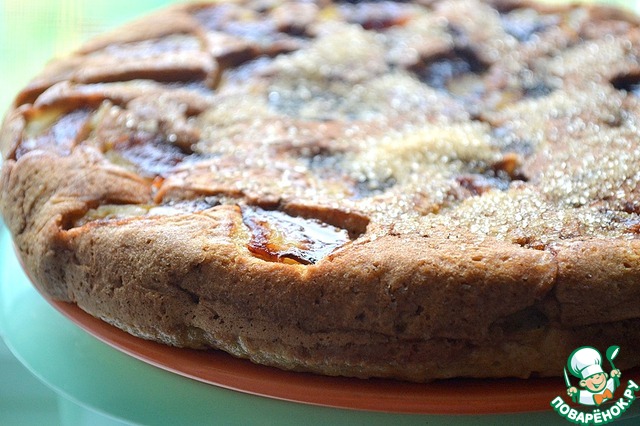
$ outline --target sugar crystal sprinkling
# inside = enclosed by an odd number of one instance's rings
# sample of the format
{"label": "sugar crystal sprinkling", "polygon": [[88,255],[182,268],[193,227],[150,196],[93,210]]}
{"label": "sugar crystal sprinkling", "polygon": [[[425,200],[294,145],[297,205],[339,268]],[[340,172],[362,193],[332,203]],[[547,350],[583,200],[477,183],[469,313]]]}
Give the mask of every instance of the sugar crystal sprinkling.
{"label": "sugar crystal sprinkling", "polygon": [[[224,71],[210,107],[190,123],[202,131],[192,150],[206,158],[199,167],[180,168],[180,177],[169,181],[177,186],[205,191],[222,189],[254,199],[287,201],[359,212],[371,219],[372,229],[464,239],[470,234],[478,239],[495,238],[538,249],[556,241],[588,235],[597,237],[628,236],[629,223],[637,222],[640,152],[640,105],[636,95],[609,84],[613,77],[631,72],[639,66],[632,41],[613,34],[596,41],[588,38],[587,11],[578,8],[550,17],[540,12],[510,17],[525,20],[531,27],[528,33],[509,27],[508,19],[483,2],[445,2],[426,9],[413,4],[414,15],[405,22],[376,31],[345,21],[345,10],[334,6],[319,11],[320,20],[310,29],[303,48],[271,56],[265,55]],[[132,116],[121,114],[122,126],[132,130],[158,132],[161,120],[134,120]],[[452,68],[437,86],[419,70],[441,60],[444,69]],[[467,48],[467,61],[457,53]],[[178,134],[168,134],[170,143]]]}

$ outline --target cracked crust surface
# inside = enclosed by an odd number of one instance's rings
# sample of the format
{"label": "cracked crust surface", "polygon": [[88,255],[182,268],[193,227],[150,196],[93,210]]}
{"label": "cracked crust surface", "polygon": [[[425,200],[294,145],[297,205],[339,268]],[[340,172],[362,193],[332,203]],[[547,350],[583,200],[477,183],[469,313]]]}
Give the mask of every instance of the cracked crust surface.
{"label": "cracked crust surface", "polygon": [[0,177],[0,207],[20,254],[37,287],[51,298],[77,303],[82,309],[135,335],[177,346],[221,349],[266,365],[324,374],[423,381],[451,377],[520,377],[558,375],[574,347],[620,345],[627,357],[616,361],[622,369],[640,364],[640,195],[640,29],[637,17],[616,9],[588,6],[549,7],[525,1],[301,2],[248,1],[174,6],[95,39],[70,56],[55,60],[19,94],[2,127],[0,146],[4,161]]}

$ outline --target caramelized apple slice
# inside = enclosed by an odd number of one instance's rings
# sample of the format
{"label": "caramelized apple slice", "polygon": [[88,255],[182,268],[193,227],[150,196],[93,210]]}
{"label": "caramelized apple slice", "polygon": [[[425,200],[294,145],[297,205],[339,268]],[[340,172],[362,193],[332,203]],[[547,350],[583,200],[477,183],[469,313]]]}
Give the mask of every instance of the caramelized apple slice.
{"label": "caramelized apple slice", "polygon": [[317,220],[291,216],[279,211],[270,211],[252,207],[243,207],[242,212],[244,222],[251,232],[251,237],[248,246],[249,251],[259,258],[269,261],[296,264],[314,264],[345,244],[350,240],[347,230],[329,225]]}

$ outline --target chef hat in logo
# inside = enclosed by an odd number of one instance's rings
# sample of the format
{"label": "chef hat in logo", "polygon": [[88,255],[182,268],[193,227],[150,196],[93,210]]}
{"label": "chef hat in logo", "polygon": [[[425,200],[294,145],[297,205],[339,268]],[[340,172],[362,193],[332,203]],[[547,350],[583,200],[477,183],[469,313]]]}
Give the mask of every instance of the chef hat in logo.
{"label": "chef hat in logo", "polygon": [[595,348],[589,347],[581,347],[573,352],[569,357],[568,364],[569,369],[573,375],[581,379],[585,379],[595,374],[604,372],[601,366],[602,362],[602,358],[599,352]]}

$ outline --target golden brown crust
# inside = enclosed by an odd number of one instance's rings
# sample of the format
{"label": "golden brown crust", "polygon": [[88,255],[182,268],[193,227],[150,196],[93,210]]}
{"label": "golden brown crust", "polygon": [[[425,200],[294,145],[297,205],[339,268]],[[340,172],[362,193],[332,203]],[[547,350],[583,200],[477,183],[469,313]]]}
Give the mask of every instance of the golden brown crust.
{"label": "golden brown crust", "polygon": [[250,2],[175,6],[90,42],[74,55],[54,62],[19,95],[4,124],[0,144],[4,162],[0,177],[0,208],[34,283],[49,297],[76,303],[88,312],[138,336],[178,346],[221,349],[271,366],[334,375],[387,377],[418,381],[452,377],[522,377],[559,374],[569,353],[579,345],[621,345],[629,355],[619,367],[640,366],[640,338],[633,331],[640,320],[640,217],[640,148],[640,34],[636,17],[601,7],[548,7],[522,1],[438,1],[408,3]]}

